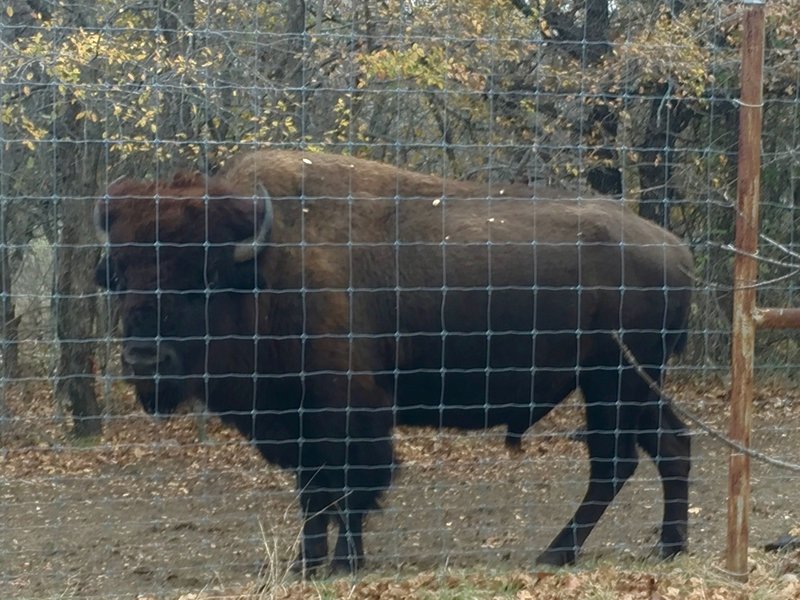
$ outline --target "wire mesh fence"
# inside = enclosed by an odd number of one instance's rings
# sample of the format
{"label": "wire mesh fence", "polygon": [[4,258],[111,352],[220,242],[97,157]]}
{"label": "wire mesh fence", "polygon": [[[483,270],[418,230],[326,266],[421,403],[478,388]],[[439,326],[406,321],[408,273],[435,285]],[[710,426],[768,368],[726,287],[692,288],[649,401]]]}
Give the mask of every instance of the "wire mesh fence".
{"label": "wire mesh fence", "polygon": [[[647,389],[609,334],[616,331],[655,379],[665,370],[669,393],[717,429],[726,429],[742,6],[718,1],[449,2],[312,0],[280,3],[168,0],[150,3],[10,1],[0,15],[0,258],[2,293],[0,437],[0,595],[4,597],[178,597],[186,591],[244,589],[262,574],[338,562],[345,572],[361,565],[361,518],[393,480],[362,530],[367,571],[404,574],[445,567],[532,568],[538,555],[550,563],[571,562],[595,519],[641,457],[640,465],[583,546],[577,560],[639,561],[659,546],[681,551],[684,515],[688,514],[690,558],[724,552],[727,449],[697,431],[684,437],[671,411]],[[773,0],[768,5],[764,108],[759,305],[798,306],[800,251],[800,37],[793,1]],[[800,451],[797,337],[778,331],[759,333],[756,356],[758,379],[753,445],[789,459]],[[760,546],[797,527],[797,475],[755,464],[751,540]],[[689,503],[682,496],[689,437],[693,448]],[[176,412],[171,419],[154,420],[147,414]]]}

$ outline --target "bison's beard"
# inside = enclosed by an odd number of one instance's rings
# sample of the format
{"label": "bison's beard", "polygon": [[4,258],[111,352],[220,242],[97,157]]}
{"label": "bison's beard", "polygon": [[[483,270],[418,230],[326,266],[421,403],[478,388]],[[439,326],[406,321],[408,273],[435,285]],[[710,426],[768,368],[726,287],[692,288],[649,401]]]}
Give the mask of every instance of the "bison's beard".
{"label": "bison's beard", "polygon": [[139,379],[134,377],[137,397],[144,410],[151,415],[171,415],[183,402],[187,395],[187,386],[185,379],[170,377],[159,377],[157,381],[153,379]]}
{"label": "bison's beard", "polygon": [[184,374],[184,364],[180,354],[173,348],[165,343],[157,353],[154,346],[144,343],[129,343],[123,346],[122,362],[128,381],[134,386],[139,401],[146,412],[156,415],[168,415],[173,413],[189,395],[187,380]]}

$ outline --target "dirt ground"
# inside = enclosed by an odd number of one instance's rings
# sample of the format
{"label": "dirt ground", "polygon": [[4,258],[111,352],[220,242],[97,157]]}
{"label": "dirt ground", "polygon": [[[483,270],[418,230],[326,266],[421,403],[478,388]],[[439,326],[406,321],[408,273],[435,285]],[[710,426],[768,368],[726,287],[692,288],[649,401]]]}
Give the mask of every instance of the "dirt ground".
{"label": "dirt ground", "polygon": [[[129,396],[119,398],[116,417],[109,417],[103,439],[82,447],[71,444],[49,412],[49,388],[31,385],[8,395],[17,420],[11,435],[0,444],[0,598],[173,598],[207,589],[235,589],[255,580],[263,563],[280,570],[294,554],[299,528],[291,475],[264,464],[240,438],[211,420],[206,441],[199,442],[195,420],[185,417],[158,424],[138,412]],[[581,425],[581,410],[570,401],[525,435],[523,456],[509,456],[503,445],[503,430],[469,434],[408,429],[396,432],[402,467],[381,511],[369,518],[365,542],[370,572],[409,573],[444,567],[530,567],[535,557],[569,518],[584,492],[588,470],[585,447],[565,435]],[[645,461],[591,536],[580,561],[609,556],[623,565],[646,558],[656,543],[661,511],[661,492],[655,468]],[[725,549],[727,448],[695,430],[691,498],[690,549],[695,556],[722,555]],[[751,543],[759,547],[800,524],[800,475],[754,462]],[[753,445],[768,454],[797,462],[800,456],[800,389],[772,385],[761,387],[756,404]],[[721,431],[727,428],[727,401],[724,385],[697,382],[672,386],[676,399]]]}

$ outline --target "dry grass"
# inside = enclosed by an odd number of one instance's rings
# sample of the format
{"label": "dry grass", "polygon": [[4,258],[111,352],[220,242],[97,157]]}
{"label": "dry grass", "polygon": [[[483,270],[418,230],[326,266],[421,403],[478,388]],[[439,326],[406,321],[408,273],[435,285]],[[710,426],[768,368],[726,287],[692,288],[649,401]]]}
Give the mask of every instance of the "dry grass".
{"label": "dry grass", "polygon": [[[304,580],[288,570],[280,559],[287,552],[264,533],[265,565],[257,582],[248,588],[240,590],[209,589],[201,592],[176,596],[175,600],[418,600],[791,600],[800,599],[800,548],[789,552],[768,553],[760,549],[751,549],[749,579],[743,583],[724,571],[724,558],[686,555],[667,562],[654,559],[641,561],[629,560],[622,562],[614,559],[584,560],[579,567],[556,570],[503,570],[478,568],[423,571],[408,573],[369,573],[356,577],[323,577]],[[291,551],[296,552],[300,536]],[[799,527],[791,534],[800,535]]]}
{"label": "dry grass", "polygon": [[454,600],[458,599],[493,600],[724,600],[732,599],[771,600],[792,600],[800,598],[800,552],[776,555],[754,550],[751,557],[751,569],[749,581],[745,583],[736,582],[720,569],[722,561],[716,557],[704,560],[694,556],[680,558],[670,563],[649,562],[622,566],[610,560],[557,571],[503,571],[482,569],[425,571],[406,575],[373,573],[356,578],[343,577],[301,581],[289,573],[272,570],[265,571],[258,583],[248,589],[238,590],[209,589],[201,592],[176,596],[174,600],[326,600],[341,599],[364,600]]}

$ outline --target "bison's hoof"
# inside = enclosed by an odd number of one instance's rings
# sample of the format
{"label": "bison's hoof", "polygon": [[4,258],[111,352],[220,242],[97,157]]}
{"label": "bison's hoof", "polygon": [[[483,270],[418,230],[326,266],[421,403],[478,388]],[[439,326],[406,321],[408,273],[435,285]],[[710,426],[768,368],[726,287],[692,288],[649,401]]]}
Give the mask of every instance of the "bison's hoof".
{"label": "bison's hoof", "polygon": [[685,542],[667,543],[662,542],[659,546],[661,558],[665,560],[669,560],[673,559],[678,555],[685,551]]}
{"label": "bison's hoof", "polygon": [[312,578],[318,576],[321,572],[321,568],[325,562],[325,558],[307,558],[299,557],[295,560],[291,562],[290,568],[292,572],[297,574],[304,578]]}
{"label": "bison's hoof", "polygon": [[334,557],[331,563],[331,570],[333,574],[344,575],[349,574],[354,575],[364,567],[364,561],[363,557],[354,558],[350,557]]}
{"label": "bison's hoof", "polygon": [[561,567],[574,564],[576,560],[576,555],[573,549],[548,549],[541,554],[540,554],[536,561],[537,565],[545,565],[557,567]]}

